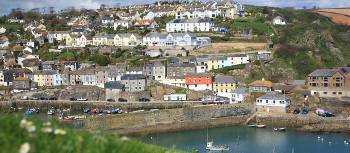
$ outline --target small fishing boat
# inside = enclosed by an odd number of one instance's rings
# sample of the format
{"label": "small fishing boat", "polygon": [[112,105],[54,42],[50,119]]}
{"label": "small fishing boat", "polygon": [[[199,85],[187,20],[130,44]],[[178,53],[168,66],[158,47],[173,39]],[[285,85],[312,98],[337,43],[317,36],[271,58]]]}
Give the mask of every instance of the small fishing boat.
{"label": "small fishing boat", "polygon": [[54,115],[55,114],[55,110],[52,108],[48,110],[47,115]]}
{"label": "small fishing boat", "polygon": [[255,126],[258,128],[266,128],[266,125],[264,124],[259,124]]}
{"label": "small fishing boat", "polygon": [[47,115],[54,115],[55,113],[55,111],[51,109],[49,111],[48,109]]}
{"label": "small fishing boat", "polygon": [[211,151],[229,151],[230,149],[228,145],[213,145],[213,142],[207,142],[207,145],[206,150]]}
{"label": "small fishing boat", "polygon": [[272,130],[277,131],[286,131],[286,128],[275,128]]}
{"label": "small fishing boat", "polygon": [[251,124],[246,126],[250,127],[257,127],[257,125],[255,124]]}

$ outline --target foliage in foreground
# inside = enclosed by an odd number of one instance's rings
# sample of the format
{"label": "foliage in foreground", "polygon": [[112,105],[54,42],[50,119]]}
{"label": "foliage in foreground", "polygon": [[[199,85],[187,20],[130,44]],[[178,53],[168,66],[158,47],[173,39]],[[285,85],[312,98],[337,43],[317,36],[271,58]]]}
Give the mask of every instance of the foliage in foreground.
{"label": "foliage in foreground", "polygon": [[151,145],[147,145],[136,141],[130,140],[125,137],[119,138],[114,135],[108,135],[100,133],[91,133],[84,130],[70,129],[62,129],[59,124],[46,123],[42,124],[40,121],[32,119],[21,120],[19,116],[0,115],[0,145],[1,147],[0,152],[9,153],[86,153],[106,153],[104,152],[113,153],[166,153],[164,152],[174,153],[179,151],[177,151]]}

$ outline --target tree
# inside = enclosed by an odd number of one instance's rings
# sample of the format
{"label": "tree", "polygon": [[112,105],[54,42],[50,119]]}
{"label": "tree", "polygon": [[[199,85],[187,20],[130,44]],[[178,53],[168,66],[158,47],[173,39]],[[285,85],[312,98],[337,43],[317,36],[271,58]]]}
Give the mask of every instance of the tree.
{"label": "tree", "polygon": [[103,66],[107,66],[110,62],[108,57],[104,55],[100,54],[97,54],[95,59],[97,60],[95,61],[98,65]]}

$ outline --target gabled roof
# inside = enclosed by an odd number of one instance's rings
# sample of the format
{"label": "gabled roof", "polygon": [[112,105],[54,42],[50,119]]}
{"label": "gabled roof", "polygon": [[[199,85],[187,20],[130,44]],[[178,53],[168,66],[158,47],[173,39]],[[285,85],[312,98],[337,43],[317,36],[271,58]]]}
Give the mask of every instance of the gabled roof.
{"label": "gabled roof", "polygon": [[272,87],[273,83],[271,81],[257,80],[253,82],[249,85],[251,86],[260,87]]}
{"label": "gabled roof", "polygon": [[317,70],[316,70],[308,75],[310,77],[331,77],[338,71],[335,69],[319,69]]}
{"label": "gabled roof", "polygon": [[117,81],[111,81],[106,83],[105,82],[104,87],[107,89],[123,89],[124,87],[123,83],[122,85],[121,82]]}
{"label": "gabled roof", "polygon": [[233,77],[234,76],[227,76],[219,75],[215,77],[215,79],[214,83],[235,83],[236,82]]}
{"label": "gabled roof", "polygon": [[126,74],[122,76],[121,79],[122,80],[139,80],[147,78],[142,74]]}
{"label": "gabled roof", "polygon": [[286,100],[290,99],[290,97],[280,94],[276,92],[271,92],[267,93],[264,95],[257,98],[257,99],[261,99],[276,100]]}

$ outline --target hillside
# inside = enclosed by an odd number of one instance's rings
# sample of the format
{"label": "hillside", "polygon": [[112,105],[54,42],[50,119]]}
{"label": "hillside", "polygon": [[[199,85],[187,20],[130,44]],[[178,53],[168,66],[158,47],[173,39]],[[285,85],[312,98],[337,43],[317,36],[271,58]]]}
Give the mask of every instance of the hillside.
{"label": "hillside", "polygon": [[306,75],[318,68],[324,68],[346,66],[350,64],[350,27],[342,25],[335,24],[328,18],[311,11],[305,10],[279,9],[271,9],[268,10],[267,21],[278,15],[284,17],[289,23],[285,26],[273,26],[277,33],[271,38],[275,44],[274,51],[274,59],[268,63],[255,65],[259,68],[254,68],[249,75],[250,78],[259,79],[262,77],[275,81],[282,81],[288,79],[305,79]]}
{"label": "hillside", "polygon": [[125,137],[120,138],[115,135],[107,135],[107,134],[98,132],[92,133],[83,130],[69,129],[64,129],[59,125],[52,123],[41,123],[40,121],[33,119],[22,120],[18,117],[2,114],[0,116],[0,140],[1,152],[12,153],[89,153],[165,153],[163,152],[171,153],[181,153],[172,149],[168,149],[151,145],[144,144]]}

